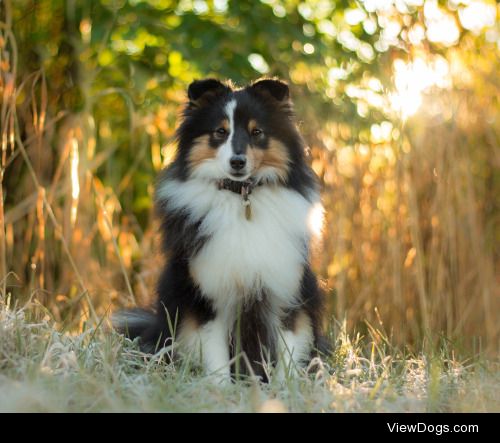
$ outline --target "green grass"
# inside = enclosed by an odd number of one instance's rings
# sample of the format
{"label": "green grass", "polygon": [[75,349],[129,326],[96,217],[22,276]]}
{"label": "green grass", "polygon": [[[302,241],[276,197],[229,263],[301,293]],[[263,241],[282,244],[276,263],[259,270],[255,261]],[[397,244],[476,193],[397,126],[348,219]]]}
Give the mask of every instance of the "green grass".
{"label": "green grass", "polygon": [[464,363],[451,358],[447,349],[443,349],[440,355],[405,355],[392,347],[378,331],[373,330],[369,337],[352,339],[340,330],[335,341],[335,355],[296,377],[288,379],[282,384],[275,382],[266,385],[248,380],[221,387],[204,377],[187,362],[166,364],[161,353],[150,360],[139,351],[136,344],[103,327],[87,329],[84,333],[73,335],[56,331],[48,320],[37,322],[29,321],[30,309],[12,311],[0,308],[0,411],[46,412],[87,411],[247,412],[254,411],[346,412],[481,411],[500,411],[500,374],[495,364],[478,359]]}

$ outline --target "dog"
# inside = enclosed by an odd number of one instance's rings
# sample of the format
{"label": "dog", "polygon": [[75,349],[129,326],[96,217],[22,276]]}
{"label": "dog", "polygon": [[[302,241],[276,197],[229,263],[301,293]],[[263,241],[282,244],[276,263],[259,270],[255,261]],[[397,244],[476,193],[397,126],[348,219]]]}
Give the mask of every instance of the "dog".
{"label": "dog", "polygon": [[306,162],[305,144],[296,124],[288,84],[277,79],[261,79],[241,89],[215,79],[210,78],[190,83],[187,93],[188,97],[177,132],[178,147],[175,159],[160,175],[156,188],[155,203],[162,230],[162,245],[167,261],[158,282],[156,306],[154,310],[135,309],[118,312],[113,319],[114,327],[132,338],[138,337],[143,350],[152,352],[175,343],[181,353],[198,358],[206,373],[223,382],[239,373],[254,375],[267,382],[271,372],[282,378],[309,362],[315,351],[327,351],[322,330],[323,296],[309,262],[310,249],[318,219],[322,214],[317,178]]}

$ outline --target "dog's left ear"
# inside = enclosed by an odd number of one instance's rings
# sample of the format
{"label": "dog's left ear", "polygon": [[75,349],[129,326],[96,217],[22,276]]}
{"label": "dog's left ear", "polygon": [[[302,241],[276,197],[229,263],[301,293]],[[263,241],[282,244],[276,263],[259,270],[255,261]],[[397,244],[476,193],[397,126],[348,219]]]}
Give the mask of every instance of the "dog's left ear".
{"label": "dog's left ear", "polygon": [[189,104],[194,107],[207,103],[215,97],[222,95],[231,91],[230,87],[216,79],[208,78],[209,79],[196,80],[191,83],[188,88],[188,92]]}
{"label": "dog's left ear", "polygon": [[251,88],[255,91],[264,93],[269,95],[279,102],[283,102],[289,100],[290,96],[289,89],[288,85],[284,82],[280,80],[276,79],[264,79],[256,82],[251,85]]}

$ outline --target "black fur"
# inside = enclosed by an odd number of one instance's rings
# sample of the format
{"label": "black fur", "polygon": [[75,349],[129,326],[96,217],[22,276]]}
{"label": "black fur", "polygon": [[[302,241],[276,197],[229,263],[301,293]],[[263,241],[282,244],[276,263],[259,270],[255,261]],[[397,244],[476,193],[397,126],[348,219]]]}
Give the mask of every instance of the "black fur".
{"label": "black fur", "polygon": [[251,89],[255,91],[261,91],[269,94],[275,99],[281,102],[289,99],[289,89],[287,84],[281,81],[273,79],[265,79],[256,82],[253,84]]}
{"label": "black fur", "polygon": [[188,97],[192,105],[203,96],[208,93],[212,93],[214,96],[226,92],[230,92],[230,88],[225,85],[218,80],[214,79],[206,79],[202,80],[198,80],[191,83],[188,89]]}

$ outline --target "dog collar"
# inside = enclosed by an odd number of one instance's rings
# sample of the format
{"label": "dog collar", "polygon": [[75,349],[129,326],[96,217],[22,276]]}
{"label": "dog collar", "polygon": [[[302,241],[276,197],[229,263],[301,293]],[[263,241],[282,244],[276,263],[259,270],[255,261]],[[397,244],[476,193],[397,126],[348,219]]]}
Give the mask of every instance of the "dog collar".
{"label": "dog collar", "polygon": [[226,178],[224,179],[220,179],[217,183],[219,190],[228,190],[234,193],[244,195],[250,195],[252,191],[258,184],[251,178],[244,181],[237,181]]}
{"label": "dog collar", "polygon": [[245,216],[247,220],[251,220],[251,205],[249,197],[255,187],[263,184],[260,182],[256,182],[254,179],[250,178],[244,181],[235,181],[227,178],[225,179],[220,179],[217,184],[219,190],[228,190],[234,193],[241,195],[243,199],[243,204],[245,208]]}

